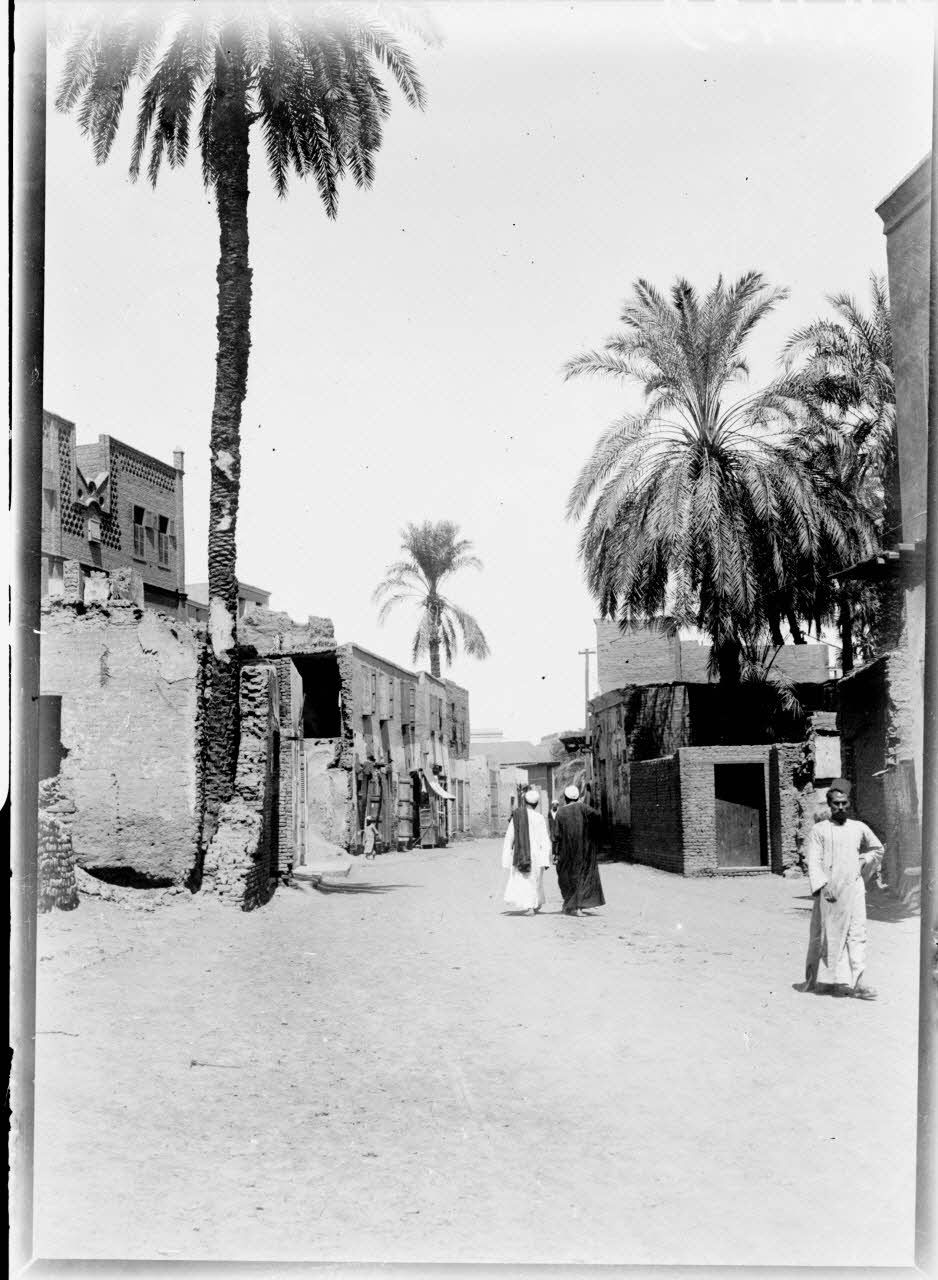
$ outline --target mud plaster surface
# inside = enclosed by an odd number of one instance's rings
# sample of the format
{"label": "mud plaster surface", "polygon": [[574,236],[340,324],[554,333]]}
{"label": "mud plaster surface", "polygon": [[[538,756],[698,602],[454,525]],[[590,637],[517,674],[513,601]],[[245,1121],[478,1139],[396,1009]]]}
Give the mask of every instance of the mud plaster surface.
{"label": "mud plaster surface", "polygon": [[772,877],[688,882],[641,866],[605,865],[606,908],[591,918],[562,918],[553,873],[548,872],[548,914],[533,918],[502,915],[498,843],[480,842],[356,863],[346,892],[280,890],[269,906],[247,915],[212,900],[182,898],[151,914],[87,898],[76,912],[43,917],[39,923],[37,1029],[37,1253],[46,1257],[762,1264],[911,1265],[913,1233],[917,918],[870,922],[870,977],[881,991],[878,1004],[799,995],[809,907],[806,883]]}

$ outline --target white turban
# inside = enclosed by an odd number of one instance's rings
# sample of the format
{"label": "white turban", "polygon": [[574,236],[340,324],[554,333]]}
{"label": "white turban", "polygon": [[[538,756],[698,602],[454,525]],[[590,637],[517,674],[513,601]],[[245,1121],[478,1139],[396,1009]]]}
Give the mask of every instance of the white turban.
{"label": "white turban", "polygon": [[539,803],[540,797],[539,791],[536,788],[532,787],[524,792],[524,799],[528,804],[535,805]]}
{"label": "white turban", "polygon": [[571,801],[576,801],[579,797],[579,788],[575,785],[571,784],[565,788],[564,794],[565,798]]}

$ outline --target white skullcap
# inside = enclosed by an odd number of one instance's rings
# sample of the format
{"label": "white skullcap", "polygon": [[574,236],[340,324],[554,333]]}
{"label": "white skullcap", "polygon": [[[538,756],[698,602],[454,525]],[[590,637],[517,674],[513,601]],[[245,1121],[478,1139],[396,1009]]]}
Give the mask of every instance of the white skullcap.
{"label": "white skullcap", "polygon": [[572,801],[576,801],[579,797],[579,788],[575,785],[571,784],[565,788],[564,794],[565,798]]}
{"label": "white skullcap", "polygon": [[524,800],[531,805],[539,803],[540,797],[539,791],[534,787],[530,787],[524,794]]}

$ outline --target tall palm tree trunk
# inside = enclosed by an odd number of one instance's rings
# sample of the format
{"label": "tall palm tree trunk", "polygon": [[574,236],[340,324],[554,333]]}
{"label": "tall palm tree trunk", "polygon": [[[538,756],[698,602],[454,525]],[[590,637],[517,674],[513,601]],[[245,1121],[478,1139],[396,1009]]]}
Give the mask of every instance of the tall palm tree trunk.
{"label": "tall palm tree trunk", "polygon": [[442,612],[440,603],[436,596],[436,587],[434,583],[429,607],[429,627],[428,646],[430,662],[431,675],[437,678],[441,676],[440,653],[441,644],[440,625]]}
{"label": "tall palm tree trunk", "polygon": [[220,233],[220,251],[217,273],[218,291],[216,377],[210,441],[210,516],[208,538],[209,599],[209,649],[201,715],[203,782],[203,808],[200,843],[202,856],[216,828],[219,808],[233,793],[239,742],[237,624],[236,531],[240,481],[240,422],[246,389],[250,344],[251,270],[248,264],[248,202],[249,132],[243,61],[236,36],[219,41],[215,114],[218,123],[215,190]]}

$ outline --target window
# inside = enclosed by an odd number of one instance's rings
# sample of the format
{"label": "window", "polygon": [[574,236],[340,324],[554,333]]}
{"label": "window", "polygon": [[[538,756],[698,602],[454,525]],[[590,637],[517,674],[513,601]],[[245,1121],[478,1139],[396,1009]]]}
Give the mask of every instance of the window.
{"label": "window", "polygon": [[170,563],[169,548],[169,521],[167,517],[159,516],[158,519],[157,542],[158,554],[158,562],[161,567],[169,567]]}
{"label": "window", "polygon": [[146,538],[144,524],[144,520],[146,513],[144,508],[136,505],[133,508],[133,554],[136,559],[146,559]]}

